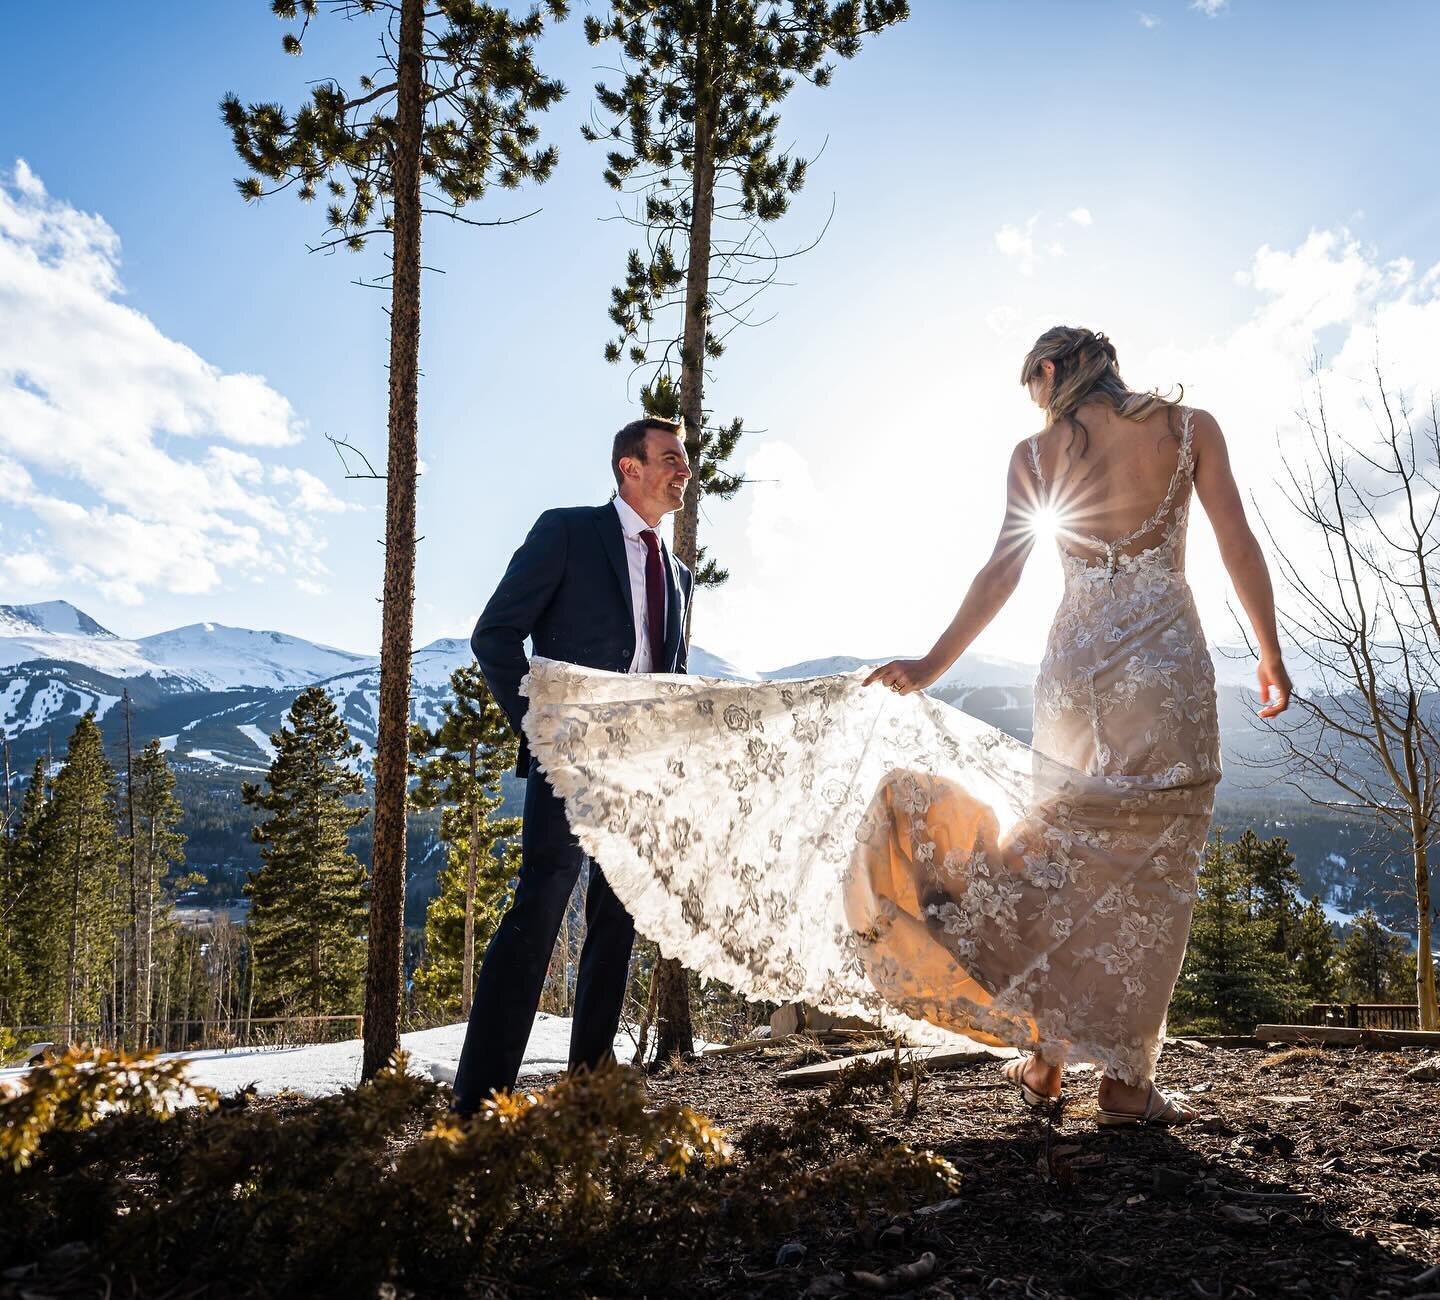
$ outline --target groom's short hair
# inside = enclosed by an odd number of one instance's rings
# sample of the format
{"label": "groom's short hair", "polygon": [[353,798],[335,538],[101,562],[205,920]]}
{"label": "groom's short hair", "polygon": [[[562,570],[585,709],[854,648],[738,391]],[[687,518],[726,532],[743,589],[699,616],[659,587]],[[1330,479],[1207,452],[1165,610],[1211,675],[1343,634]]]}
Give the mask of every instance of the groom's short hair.
{"label": "groom's short hair", "polygon": [[620,466],[620,460],[627,457],[646,462],[645,448],[648,430],[654,429],[684,437],[684,420],[672,420],[657,416],[647,416],[627,424],[614,435],[612,447],[612,469],[617,485],[623,485],[623,476]]}

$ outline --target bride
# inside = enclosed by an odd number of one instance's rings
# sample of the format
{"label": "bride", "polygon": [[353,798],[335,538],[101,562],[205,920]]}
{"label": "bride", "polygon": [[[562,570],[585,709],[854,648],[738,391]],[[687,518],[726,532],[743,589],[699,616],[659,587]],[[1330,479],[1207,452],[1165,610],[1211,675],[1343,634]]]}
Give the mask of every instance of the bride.
{"label": "bride", "polygon": [[[1153,1085],[1168,1003],[1182,961],[1221,763],[1213,668],[1183,567],[1191,490],[1203,503],[1260,646],[1261,717],[1284,711],[1292,688],[1280,655],[1269,575],[1231,474],[1221,430],[1208,414],[1124,385],[1110,340],[1085,328],[1055,327],[1041,336],[1024,361],[1020,379],[1046,415],[1046,428],[1013,449],[1001,535],[950,624],[925,657],[843,675],[764,683],[606,672],[535,658],[525,684],[525,733],[578,835],[637,924],[667,955],[754,998],[807,1003],[935,1041],[943,1030],[1025,1050],[1005,1071],[1030,1106],[1059,1095],[1064,1064],[1087,1061],[1100,1067],[1099,1122],[1180,1124],[1196,1113]],[[1038,531],[1054,529],[1065,585],[1035,684],[1033,747],[923,694],[966,650],[1013,593]]]}

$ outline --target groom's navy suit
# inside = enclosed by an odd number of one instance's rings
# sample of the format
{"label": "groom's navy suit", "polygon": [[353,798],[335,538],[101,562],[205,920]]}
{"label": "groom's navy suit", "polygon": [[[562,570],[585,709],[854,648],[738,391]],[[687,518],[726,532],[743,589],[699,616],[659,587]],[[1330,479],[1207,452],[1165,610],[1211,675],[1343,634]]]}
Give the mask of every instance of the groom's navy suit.
{"label": "groom's navy suit", "polygon": [[[514,1086],[539,1001],[552,950],[585,855],[570,830],[561,801],[530,756],[520,725],[527,705],[518,688],[528,665],[523,642],[530,637],[536,655],[609,671],[628,671],[636,652],[636,622],[624,532],[614,504],[554,510],[542,514],[513,558],[477,623],[470,644],[487,683],[521,740],[517,774],[528,777],[522,834],[522,864],[517,891],[486,952],[477,981],[468,1029],[455,1080],[455,1109],[471,1113],[491,1090]],[[609,1056],[623,1006],[634,924],[592,861],[586,900],[586,932],[578,973],[569,1065],[594,1067]],[[689,656],[684,627],[693,584],[691,572],[662,546],[667,602],[661,672],[685,672]]]}

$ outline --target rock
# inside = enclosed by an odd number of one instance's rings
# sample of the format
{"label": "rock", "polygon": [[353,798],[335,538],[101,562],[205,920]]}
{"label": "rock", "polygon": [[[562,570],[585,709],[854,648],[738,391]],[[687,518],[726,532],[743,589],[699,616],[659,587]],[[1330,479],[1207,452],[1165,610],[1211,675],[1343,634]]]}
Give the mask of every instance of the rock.
{"label": "rock", "polygon": [[913,1217],[918,1218],[942,1215],[954,1212],[962,1208],[966,1203],[963,1199],[957,1197],[934,1203],[917,1208],[913,1213]]}
{"label": "rock", "polygon": [[1194,1125],[1197,1132],[1213,1135],[1229,1137],[1234,1137],[1238,1131],[1218,1116],[1211,1116]]}
{"label": "rock", "polygon": [[1193,1038],[1165,1038],[1164,1045],[1168,1048],[1178,1048],[1193,1053],[1208,1053],[1213,1049],[1207,1044]]}
{"label": "rock", "polygon": [[778,1008],[772,1015],[769,1023],[770,1037],[775,1040],[797,1034],[804,1023],[804,1007],[800,1004],[787,1004]]}
{"label": "rock", "polygon": [[798,1241],[790,1241],[785,1243],[779,1248],[776,1258],[776,1267],[793,1267],[802,1262],[808,1252],[804,1244]]}
{"label": "rock", "polygon": [[1264,1226],[1267,1221],[1265,1215],[1261,1212],[1248,1206],[1228,1205],[1221,1205],[1218,1210],[1219,1215],[1228,1222],[1240,1226]]}
{"label": "rock", "polygon": [[1406,1073],[1406,1078],[1412,1081],[1421,1082],[1440,1082],[1440,1054],[1416,1065]]}
{"label": "rock", "polygon": [[852,1031],[857,1032],[878,1031],[878,1026],[859,1017],[853,1016],[838,1017],[822,1011],[806,1006],[804,1010],[805,1027],[809,1032],[820,1033],[835,1031]]}
{"label": "rock", "polygon": [[1160,1164],[1152,1169],[1152,1191],[1158,1195],[1182,1195],[1190,1189],[1194,1181],[1193,1177],[1185,1171]]}

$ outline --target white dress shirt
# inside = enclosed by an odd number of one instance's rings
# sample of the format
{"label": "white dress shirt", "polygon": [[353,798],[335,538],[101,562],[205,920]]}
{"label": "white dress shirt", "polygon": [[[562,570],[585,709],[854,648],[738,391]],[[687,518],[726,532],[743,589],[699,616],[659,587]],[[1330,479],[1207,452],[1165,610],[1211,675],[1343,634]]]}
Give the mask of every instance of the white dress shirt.
{"label": "white dress shirt", "polygon": [[614,501],[624,536],[630,583],[632,609],[635,631],[635,651],[629,668],[629,672],[651,672],[659,670],[651,655],[646,578],[647,546],[640,533],[646,530],[655,531],[659,545],[666,591],[665,609],[667,616],[670,581],[668,553],[657,529],[653,529],[623,498],[617,496]]}

